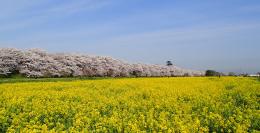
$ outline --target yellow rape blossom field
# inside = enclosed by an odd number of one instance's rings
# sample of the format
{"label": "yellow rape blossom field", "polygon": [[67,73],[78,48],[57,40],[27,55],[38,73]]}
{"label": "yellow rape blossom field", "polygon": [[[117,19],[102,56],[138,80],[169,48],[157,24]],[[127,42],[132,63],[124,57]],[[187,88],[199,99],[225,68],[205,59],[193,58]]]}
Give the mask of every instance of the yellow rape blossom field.
{"label": "yellow rape blossom field", "polygon": [[211,78],[205,77],[177,77],[173,78],[129,78],[86,80],[81,80],[46,82],[26,82],[0,83],[0,132],[100,132],[190,132],[194,133],[199,132],[260,132],[260,82],[254,78],[232,77]]}

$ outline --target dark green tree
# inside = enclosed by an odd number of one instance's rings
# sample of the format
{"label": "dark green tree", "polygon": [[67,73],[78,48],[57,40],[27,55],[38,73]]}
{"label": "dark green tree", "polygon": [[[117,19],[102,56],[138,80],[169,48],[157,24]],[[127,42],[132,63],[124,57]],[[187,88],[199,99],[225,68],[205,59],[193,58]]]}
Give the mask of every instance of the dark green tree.
{"label": "dark green tree", "polygon": [[220,73],[214,70],[206,70],[205,76],[219,76],[220,74]]}
{"label": "dark green tree", "polygon": [[166,64],[168,66],[172,66],[173,65],[171,61],[167,61]]}

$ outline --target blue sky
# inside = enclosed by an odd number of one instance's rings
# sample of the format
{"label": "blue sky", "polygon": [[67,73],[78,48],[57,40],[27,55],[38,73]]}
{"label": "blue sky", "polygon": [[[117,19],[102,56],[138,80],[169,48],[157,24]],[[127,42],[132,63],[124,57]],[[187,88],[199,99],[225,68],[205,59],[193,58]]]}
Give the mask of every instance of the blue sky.
{"label": "blue sky", "polygon": [[254,0],[165,0],[65,0],[0,0],[0,47],[12,47],[25,49],[30,48],[41,48],[53,52],[79,52],[94,55],[102,55],[109,56],[131,62],[139,62],[151,64],[165,64],[165,60],[172,60],[174,64],[182,67],[200,70],[211,69],[226,72],[232,71],[237,72],[245,72],[252,73],[260,71],[260,0]]}

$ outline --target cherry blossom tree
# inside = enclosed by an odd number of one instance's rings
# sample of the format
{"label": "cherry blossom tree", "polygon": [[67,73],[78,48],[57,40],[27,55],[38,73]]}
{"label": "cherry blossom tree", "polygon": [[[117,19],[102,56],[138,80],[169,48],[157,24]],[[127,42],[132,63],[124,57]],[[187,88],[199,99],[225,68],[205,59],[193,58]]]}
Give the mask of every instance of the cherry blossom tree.
{"label": "cherry blossom tree", "polygon": [[5,75],[5,76],[19,72],[18,73],[28,77],[83,77],[81,76],[90,77],[128,77],[132,76],[139,77],[146,77],[179,76],[203,76],[205,73],[201,71],[196,71],[184,69],[178,67],[173,65],[168,66],[160,65],[151,65],[139,63],[133,64],[128,63],[120,60],[114,59],[110,57],[96,56],[90,56],[82,54],[58,53],[49,53],[45,51],[40,49],[36,49],[22,50],[10,48],[0,48],[0,75]]}

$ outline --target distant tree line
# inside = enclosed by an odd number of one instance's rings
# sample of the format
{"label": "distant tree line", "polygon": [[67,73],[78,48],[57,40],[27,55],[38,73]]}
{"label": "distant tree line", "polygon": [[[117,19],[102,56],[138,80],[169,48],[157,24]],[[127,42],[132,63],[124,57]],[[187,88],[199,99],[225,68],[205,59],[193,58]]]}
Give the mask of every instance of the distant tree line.
{"label": "distant tree line", "polygon": [[260,78],[260,72],[258,72],[255,74],[250,75],[246,73],[237,74],[233,72],[225,73],[218,72],[214,70],[206,70],[205,75],[206,76],[238,76],[242,77],[240,76],[245,77],[256,77]]}
{"label": "distant tree line", "polygon": [[197,71],[179,68],[179,67],[173,65],[171,61],[167,62],[167,65],[151,65],[139,63],[131,64],[120,60],[114,59],[110,57],[94,56],[90,56],[81,54],[59,53],[49,53],[45,51],[37,49],[23,50],[16,49],[10,48],[0,48],[0,76],[8,76],[14,74],[19,74],[28,77],[80,77],[84,76],[89,77],[146,77],[179,76],[204,76],[205,72],[201,71]]}

